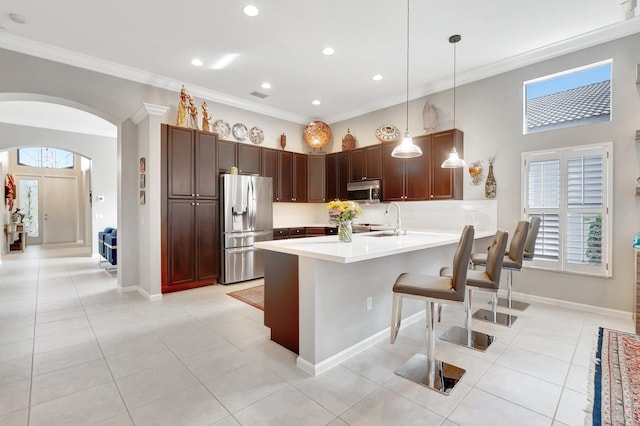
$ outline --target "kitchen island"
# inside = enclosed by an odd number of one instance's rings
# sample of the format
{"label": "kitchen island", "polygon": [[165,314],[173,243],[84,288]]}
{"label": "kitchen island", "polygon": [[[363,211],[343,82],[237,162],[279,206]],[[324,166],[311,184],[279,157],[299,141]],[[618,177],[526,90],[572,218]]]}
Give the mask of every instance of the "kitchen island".
{"label": "kitchen island", "polygon": [[[450,266],[459,240],[459,232],[413,232],[398,236],[382,231],[354,235],[352,243],[339,243],[337,236],[306,238],[255,243],[256,248],[265,249],[265,325],[271,328],[271,339],[297,353],[297,366],[315,376],[372,345],[388,337],[391,312],[392,286],[399,273],[409,272],[438,275],[441,266]],[[425,304],[407,300],[403,307],[403,318],[407,318],[404,324],[420,319]],[[496,231],[476,231],[476,239],[492,236]]]}

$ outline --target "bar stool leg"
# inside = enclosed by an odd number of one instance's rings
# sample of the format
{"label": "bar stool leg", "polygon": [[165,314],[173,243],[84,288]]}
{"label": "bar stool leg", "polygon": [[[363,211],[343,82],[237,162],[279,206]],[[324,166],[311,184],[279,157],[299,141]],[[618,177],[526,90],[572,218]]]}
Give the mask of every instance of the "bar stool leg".
{"label": "bar stool leg", "polygon": [[473,318],[495,324],[504,326],[511,327],[516,320],[518,316],[497,312],[497,305],[499,304],[497,296],[497,293],[493,293],[491,303],[490,301],[492,307],[491,311],[484,309],[480,309],[473,314]]}
{"label": "bar stool leg", "polygon": [[416,354],[411,358],[396,371],[396,374],[414,382],[444,394],[448,395],[462,378],[466,370],[439,360],[435,356],[435,317],[438,307],[438,303],[434,301],[426,301],[426,316],[427,328],[426,332],[427,342],[427,354]]}
{"label": "bar stool leg", "polygon": [[472,317],[471,311],[472,309],[472,297],[473,291],[471,287],[467,287],[467,293],[464,304],[465,308],[465,324],[464,328],[457,326],[451,327],[446,333],[441,336],[442,340],[462,346],[484,352],[495,340],[495,336],[490,335],[473,330],[471,325]]}
{"label": "bar stool leg", "polygon": [[507,279],[507,299],[501,298],[498,301],[498,305],[502,307],[506,307],[510,309],[520,310],[523,311],[527,309],[531,304],[523,302],[513,300],[512,295],[513,270],[508,270]]}

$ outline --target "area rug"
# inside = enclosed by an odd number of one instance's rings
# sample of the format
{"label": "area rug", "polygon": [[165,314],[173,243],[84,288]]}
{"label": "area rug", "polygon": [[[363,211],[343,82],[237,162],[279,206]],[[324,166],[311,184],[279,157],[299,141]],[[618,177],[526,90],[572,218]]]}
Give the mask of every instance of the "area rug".
{"label": "area rug", "polygon": [[600,327],[599,331],[593,379],[592,411],[590,420],[593,425],[640,425],[640,336],[635,334],[627,333]]}
{"label": "area rug", "polygon": [[226,294],[259,309],[264,310],[264,284],[259,286],[253,287],[233,292]]}

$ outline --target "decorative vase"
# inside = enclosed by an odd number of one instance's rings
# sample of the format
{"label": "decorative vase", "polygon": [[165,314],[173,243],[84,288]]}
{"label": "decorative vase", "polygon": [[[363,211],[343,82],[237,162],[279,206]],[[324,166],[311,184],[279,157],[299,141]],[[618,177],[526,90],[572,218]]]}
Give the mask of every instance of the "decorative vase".
{"label": "decorative vase", "polygon": [[350,221],[338,222],[338,238],[339,242],[345,243],[352,242],[352,222]]}
{"label": "decorative vase", "polygon": [[493,164],[494,163],[490,162],[488,175],[486,179],[485,186],[485,198],[495,198],[496,196],[497,184],[494,176],[493,169]]}

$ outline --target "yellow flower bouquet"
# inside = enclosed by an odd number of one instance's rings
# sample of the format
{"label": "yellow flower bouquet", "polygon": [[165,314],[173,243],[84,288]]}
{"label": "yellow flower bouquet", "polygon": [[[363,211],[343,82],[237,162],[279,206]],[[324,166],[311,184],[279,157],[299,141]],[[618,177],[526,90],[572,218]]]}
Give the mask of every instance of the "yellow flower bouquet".
{"label": "yellow flower bouquet", "polygon": [[327,208],[329,211],[330,222],[338,224],[338,236],[340,242],[352,242],[352,232],[351,221],[356,217],[362,214],[362,210],[357,202],[334,200],[336,201],[331,201],[327,204]]}

